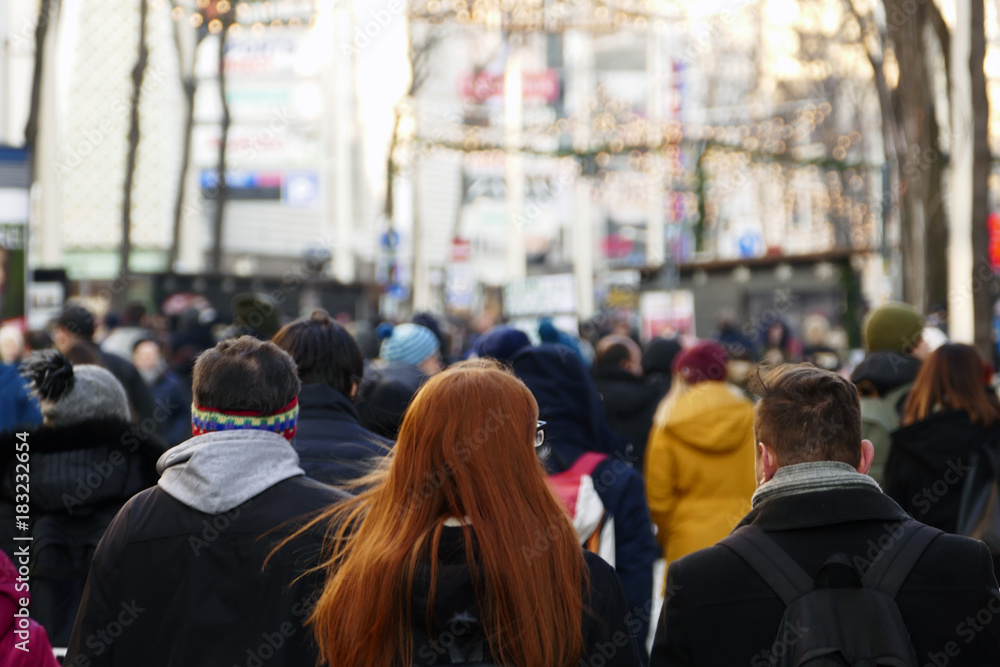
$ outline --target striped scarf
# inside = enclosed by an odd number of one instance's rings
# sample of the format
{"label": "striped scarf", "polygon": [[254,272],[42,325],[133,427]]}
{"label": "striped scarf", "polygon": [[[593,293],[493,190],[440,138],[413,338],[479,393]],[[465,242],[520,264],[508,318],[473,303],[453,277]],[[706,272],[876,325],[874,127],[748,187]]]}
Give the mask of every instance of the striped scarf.
{"label": "striped scarf", "polygon": [[192,431],[194,436],[216,431],[241,430],[253,429],[269,431],[281,434],[288,440],[292,439],[296,432],[297,420],[299,409],[297,397],[274,413],[266,414],[255,411],[225,411],[194,404],[192,406]]}

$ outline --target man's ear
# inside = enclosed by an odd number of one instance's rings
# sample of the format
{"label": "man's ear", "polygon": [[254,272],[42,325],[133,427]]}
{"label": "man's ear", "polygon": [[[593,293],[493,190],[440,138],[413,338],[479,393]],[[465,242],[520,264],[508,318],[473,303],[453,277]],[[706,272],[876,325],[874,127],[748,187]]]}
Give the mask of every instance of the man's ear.
{"label": "man's ear", "polygon": [[757,466],[758,476],[758,484],[762,484],[768,481],[773,477],[779,466],[777,457],[774,449],[762,442],[758,442],[757,446],[758,468]]}
{"label": "man's ear", "polygon": [[873,443],[869,440],[865,439],[861,441],[861,456],[859,464],[857,467],[858,473],[867,474],[873,462],[875,452]]}

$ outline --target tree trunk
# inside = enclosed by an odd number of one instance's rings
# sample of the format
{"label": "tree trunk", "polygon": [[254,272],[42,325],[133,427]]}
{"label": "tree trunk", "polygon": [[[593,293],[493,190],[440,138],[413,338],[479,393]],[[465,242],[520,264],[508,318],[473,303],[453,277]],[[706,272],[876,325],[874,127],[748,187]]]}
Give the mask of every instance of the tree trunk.
{"label": "tree trunk", "polygon": [[230,120],[229,107],[226,98],[225,69],[225,48],[228,23],[223,16],[223,28],[219,34],[218,65],[219,91],[222,110],[221,129],[221,137],[219,149],[217,171],[217,196],[214,214],[211,270],[222,273],[222,250],[224,218],[224,211],[228,188],[226,181],[226,150]]}
{"label": "tree trunk", "polygon": [[[140,23],[138,57],[132,73],[133,91],[131,102],[131,110],[128,152],[123,193],[122,216],[121,277],[128,275],[131,246],[131,214],[132,192],[140,135],[139,103],[143,79],[148,57],[148,49],[146,41],[146,21],[148,10],[148,0],[140,0]],[[121,290],[115,295],[125,300],[126,290]]]}
{"label": "tree trunk", "polygon": [[40,109],[40,99],[44,68],[44,50],[50,16],[53,11],[53,0],[42,0],[40,4],[38,18],[35,29],[35,57],[30,98],[29,114],[25,129],[25,144],[29,151],[29,163],[30,183],[34,183],[36,179],[37,162],[35,157]]}
{"label": "tree trunk", "polygon": [[971,45],[970,62],[972,91],[973,141],[973,163],[972,246],[974,254],[972,284],[975,327],[975,344],[988,360],[994,360],[993,346],[991,342],[994,277],[988,254],[989,234],[987,225],[988,207],[988,181],[991,165],[991,160],[987,128],[989,109],[984,63],[986,50],[984,0],[971,0]]}

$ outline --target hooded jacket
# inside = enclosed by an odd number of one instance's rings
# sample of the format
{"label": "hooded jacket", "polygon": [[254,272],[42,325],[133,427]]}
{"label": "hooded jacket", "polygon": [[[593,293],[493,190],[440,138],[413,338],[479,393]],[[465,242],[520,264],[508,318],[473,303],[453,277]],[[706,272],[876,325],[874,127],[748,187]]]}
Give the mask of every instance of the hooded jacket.
{"label": "hooded jacket", "polygon": [[[308,532],[276,553],[264,568],[264,560],[278,542],[302,524],[301,518],[341,500],[347,495],[303,476],[294,449],[281,435],[267,431],[236,430],[202,434],[165,453],[157,464],[162,473],[158,485],[135,496],[118,513],[97,550],[64,663],[109,666],[265,665],[278,667],[316,664],[317,653],[309,632],[304,625],[323,574],[298,577],[319,561],[323,531]],[[120,636],[110,639],[106,629],[116,622],[123,626]]]}
{"label": "hooded jacket", "polygon": [[[539,406],[539,419],[546,421],[545,444],[550,453],[544,462],[549,474],[565,471],[584,453],[595,450],[609,456],[592,471],[593,485],[607,512],[614,520],[615,550],[615,568],[623,586],[630,609],[648,610],[652,594],[653,565],[659,557],[659,550],[653,535],[642,476],[634,467],[623,440],[612,431],[606,420],[603,406],[590,378],[577,356],[563,346],[547,344],[521,350],[510,360],[513,371],[531,390]],[[644,637],[648,627],[648,615],[644,615],[636,635]]]}
{"label": "hooded jacket", "polygon": [[881,484],[884,479],[884,471],[891,447],[891,433],[898,428],[903,407],[921,366],[921,361],[905,353],[882,350],[870,353],[853,371],[850,380],[859,388],[863,437],[874,443],[875,455],[869,474]]}
{"label": "hooded jacket", "polygon": [[[44,426],[28,429],[30,480],[31,565],[33,601],[32,616],[45,626],[52,641],[57,645],[65,645],[68,640],[93,554],[109,523],[130,497],[156,483],[155,460],[162,451],[158,438],[143,439],[142,431],[124,421],[103,419],[63,426]],[[12,443],[0,456],[0,501],[5,511],[4,530],[13,528],[18,489],[15,483],[18,463]],[[11,432],[0,435],[3,442],[16,443],[15,435]],[[5,548],[18,544],[12,540],[5,540]]]}
{"label": "hooded jacket", "polygon": [[[0,552],[0,667],[58,667],[59,663],[54,656],[52,648],[45,630],[37,621],[19,615],[27,608],[21,606],[22,601],[30,601],[30,581],[20,581],[16,568],[4,552]],[[16,629],[21,634],[15,634]]]}
{"label": "hooded jacket", "polygon": [[753,405],[734,388],[724,382],[706,381],[692,386],[678,397],[668,415],[656,417],[663,423],[654,423],[647,448],[646,473],[649,507],[658,531],[657,536],[668,563],[696,550],[710,546],[727,535],[750,508],[750,500],[755,489],[754,468]]}
{"label": "hooded jacket", "polygon": [[299,456],[300,465],[308,476],[321,482],[335,486],[339,486],[352,482],[373,470],[373,463],[387,454],[393,446],[393,442],[370,431],[361,425],[358,412],[348,398],[332,387],[323,383],[302,385],[299,395],[300,410],[296,434],[292,444]]}
{"label": "hooded jacket", "polygon": [[961,410],[936,413],[919,422],[900,428],[891,435],[892,445],[886,466],[883,486],[885,493],[895,500],[909,515],[921,522],[950,533],[956,533],[962,492],[975,452],[988,447],[995,448],[1000,447],[1000,424],[984,427],[973,424],[966,412]]}
{"label": "hooded jacket", "polygon": [[[429,635],[426,623],[430,606],[430,568],[425,562],[418,567],[411,607],[415,655],[413,663],[414,667],[434,667],[453,664],[452,653],[458,652],[471,663],[498,664],[496,656],[490,656],[475,593],[475,586],[467,565],[462,528],[445,527],[441,540],[437,578]],[[591,613],[584,612],[581,620],[586,656],[581,656],[580,665],[597,664],[589,662],[592,657],[606,667],[638,667],[639,655],[633,634],[638,627],[637,614],[630,613],[621,586],[612,567],[592,553],[585,552],[584,556],[589,573],[589,588],[584,590],[584,605]]]}
{"label": "hooded jacket", "polygon": [[591,370],[596,388],[603,401],[610,427],[631,446],[637,467],[642,468],[646,445],[654,414],[662,396],[659,387],[628,371],[618,367],[596,366]]}

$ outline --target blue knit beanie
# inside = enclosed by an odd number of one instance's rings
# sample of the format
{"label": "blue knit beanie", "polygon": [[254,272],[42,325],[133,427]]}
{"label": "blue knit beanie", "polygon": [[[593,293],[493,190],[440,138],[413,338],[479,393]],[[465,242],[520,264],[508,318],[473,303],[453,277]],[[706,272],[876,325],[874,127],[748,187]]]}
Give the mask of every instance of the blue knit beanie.
{"label": "blue knit beanie", "polygon": [[439,341],[430,330],[420,325],[406,323],[394,327],[388,337],[383,341],[380,354],[380,358],[388,362],[396,361],[416,366],[431,356],[434,352],[439,350]]}

